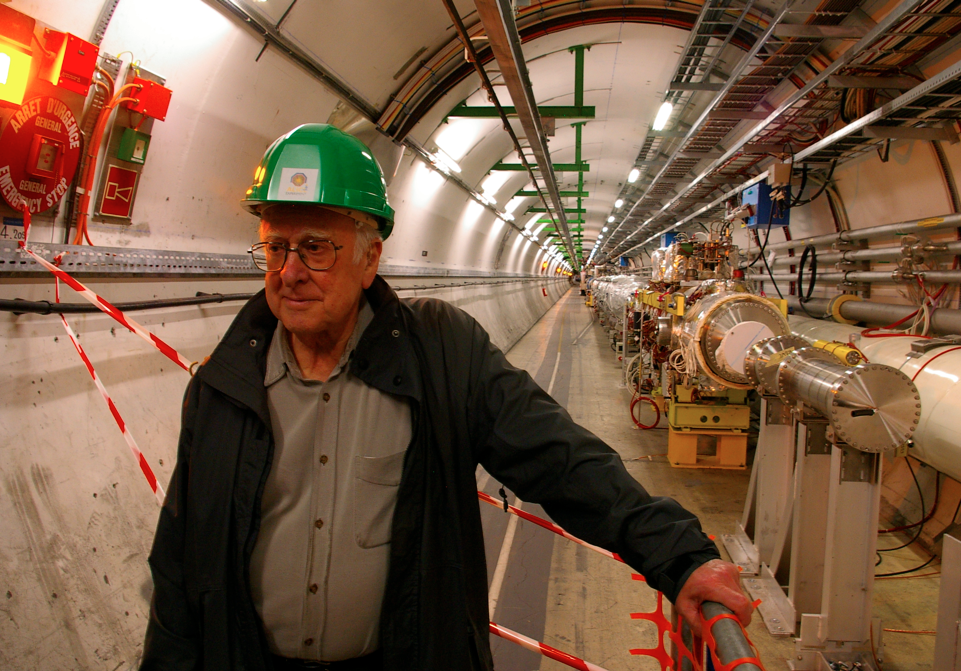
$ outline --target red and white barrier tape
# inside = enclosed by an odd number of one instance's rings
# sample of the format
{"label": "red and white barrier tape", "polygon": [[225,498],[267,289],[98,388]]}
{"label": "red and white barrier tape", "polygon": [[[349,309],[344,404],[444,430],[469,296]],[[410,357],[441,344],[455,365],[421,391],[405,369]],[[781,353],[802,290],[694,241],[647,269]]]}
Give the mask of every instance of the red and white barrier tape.
{"label": "red and white barrier tape", "polygon": [[543,643],[539,642],[491,622],[490,627],[490,633],[515,643],[527,649],[564,664],[580,671],[606,671],[604,668],[565,653]]}
{"label": "red and white barrier tape", "polygon": [[19,242],[19,246],[37,262],[52,273],[57,279],[62,280],[89,302],[112,317],[129,330],[142,338],[186,371],[190,371],[191,362],[180,354],[168,344],[122,312],[114,306],[68,274],[34,252],[26,246],[26,242],[30,224],[30,211],[24,211],[24,240]]}
{"label": "red and white barrier tape", "polygon": [[148,331],[141,325],[126,315],[114,306],[68,274],[44,259],[28,248],[23,250],[52,273],[59,279],[65,282],[85,299],[112,317],[129,330],[149,343],[175,363],[189,373],[191,363],[188,359],[180,354],[168,344],[158,337]]}
{"label": "red and white barrier tape", "polygon": [[[612,559],[625,563],[623,559],[617,554],[586,542],[570,534],[559,526],[551,522],[515,507],[508,505],[507,511],[523,519],[533,523],[554,533]],[[503,502],[497,500],[482,491],[478,491],[478,498],[482,501],[486,502],[496,507],[503,508]]]}
{"label": "red and white barrier tape", "polygon": [[[164,503],[165,493],[139,447],[127,427],[116,406],[98,376],[93,366],[79,342],[78,338],[66,320],[64,315],[60,314],[61,321],[66,331],[110,411],[122,433],[140,468],[160,505]],[[57,301],[59,304],[59,282],[57,288]]]}
{"label": "red and white barrier tape", "polygon": [[[123,313],[57,267],[36,254],[26,246],[31,220],[29,209],[24,210],[24,238],[18,245],[39,263],[54,274],[55,282],[56,302],[60,303],[60,287],[59,283],[61,279],[92,303],[138,335],[145,339],[180,366],[189,372],[190,362],[180,355],[168,345],[132,320],[127,319]],[[116,406],[97,374],[90,360],[81,346],[77,336],[61,312],[60,317],[67,334],[76,349],[114,419],[149,485],[160,505],[164,503],[165,493],[146,459],[126,425]],[[59,264],[61,255],[54,260]]]}

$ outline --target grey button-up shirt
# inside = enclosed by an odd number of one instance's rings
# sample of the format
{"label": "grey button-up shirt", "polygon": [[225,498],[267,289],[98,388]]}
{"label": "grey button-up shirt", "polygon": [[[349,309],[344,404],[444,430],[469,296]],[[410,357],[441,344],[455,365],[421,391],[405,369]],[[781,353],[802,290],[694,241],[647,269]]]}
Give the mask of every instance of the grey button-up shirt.
{"label": "grey button-up shirt", "polygon": [[282,656],[312,660],[337,661],[366,655],[378,649],[379,618],[388,569],[391,523],[405,452],[411,440],[410,406],[404,399],[376,390],[349,374],[346,365],[355,346],[374,314],[365,301],[344,355],[326,382],[303,379],[288,342],[288,333],[279,322],[268,355],[265,382],[275,444],[273,460],[263,494],[261,528],[251,559],[250,578],[254,601],[265,626],[271,651]]}

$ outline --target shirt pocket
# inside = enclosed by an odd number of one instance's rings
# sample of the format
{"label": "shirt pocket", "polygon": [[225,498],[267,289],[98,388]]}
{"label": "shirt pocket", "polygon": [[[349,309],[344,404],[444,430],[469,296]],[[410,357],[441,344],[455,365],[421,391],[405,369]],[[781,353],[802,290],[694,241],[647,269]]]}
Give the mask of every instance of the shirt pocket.
{"label": "shirt pocket", "polygon": [[354,461],[355,478],[354,483],[354,528],[356,543],[363,548],[372,548],[390,543],[392,520],[402,473],[405,451],[382,457],[355,456]]}

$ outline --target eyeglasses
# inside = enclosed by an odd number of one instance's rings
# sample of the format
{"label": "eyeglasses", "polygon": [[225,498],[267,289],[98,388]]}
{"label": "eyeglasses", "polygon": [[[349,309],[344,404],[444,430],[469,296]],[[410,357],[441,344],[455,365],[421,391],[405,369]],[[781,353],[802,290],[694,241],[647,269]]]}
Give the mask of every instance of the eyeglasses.
{"label": "eyeglasses", "polygon": [[285,243],[271,242],[263,242],[252,245],[248,252],[252,257],[255,266],[259,269],[266,272],[277,272],[283,270],[289,252],[296,252],[305,266],[310,270],[321,271],[330,269],[336,263],[336,252],[344,247],[327,240],[305,240],[295,247],[289,247]]}

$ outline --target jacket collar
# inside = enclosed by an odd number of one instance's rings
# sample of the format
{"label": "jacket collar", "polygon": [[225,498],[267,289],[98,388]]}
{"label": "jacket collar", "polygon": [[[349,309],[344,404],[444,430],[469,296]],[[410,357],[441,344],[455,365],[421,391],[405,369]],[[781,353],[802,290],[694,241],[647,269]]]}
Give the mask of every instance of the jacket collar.
{"label": "jacket collar", "polygon": [[364,332],[350,362],[350,372],[369,385],[386,393],[411,397],[419,402],[422,397],[422,389],[420,371],[412,349],[411,332],[411,314],[388,284],[378,275],[365,294],[374,312],[374,318]]}
{"label": "jacket collar", "polygon": [[[264,383],[268,350],[277,325],[277,319],[271,312],[266,300],[265,291],[261,290],[241,310],[208,361],[197,374],[203,381],[240,404],[248,407],[258,414],[263,422],[270,425]],[[364,331],[349,364],[351,373],[369,385],[387,393],[421,399],[421,388],[419,370],[412,352],[410,333],[410,315],[386,281],[378,275],[365,295],[374,312],[373,320]]]}

